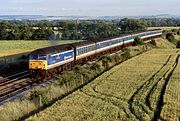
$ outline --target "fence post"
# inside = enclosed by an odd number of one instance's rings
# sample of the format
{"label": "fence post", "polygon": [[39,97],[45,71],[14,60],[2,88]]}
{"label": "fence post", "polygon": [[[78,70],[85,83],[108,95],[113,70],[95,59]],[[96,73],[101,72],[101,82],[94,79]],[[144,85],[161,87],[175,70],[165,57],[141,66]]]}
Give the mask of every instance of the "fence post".
{"label": "fence post", "polygon": [[41,107],[42,103],[42,99],[40,94],[39,96],[39,107]]}
{"label": "fence post", "polygon": [[15,109],[13,107],[13,120],[15,121],[16,120],[15,113]]}
{"label": "fence post", "polygon": [[84,79],[82,74],[81,76],[82,86],[84,83]]}
{"label": "fence post", "polygon": [[27,113],[29,116],[29,101],[27,101]]}

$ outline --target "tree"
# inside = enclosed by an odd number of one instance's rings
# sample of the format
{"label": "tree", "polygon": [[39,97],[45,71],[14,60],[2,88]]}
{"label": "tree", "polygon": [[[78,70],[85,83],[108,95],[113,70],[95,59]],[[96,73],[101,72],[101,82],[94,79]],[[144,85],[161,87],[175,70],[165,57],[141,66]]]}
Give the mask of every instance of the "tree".
{"label": "tree", "polygon": [[147,29],[147,24],[144,22],[140,20],[131,19],[125,18],[121,20],[119,24],[120,27],[122,31],[126,33],[127,32],[128,32],[143,31]]}

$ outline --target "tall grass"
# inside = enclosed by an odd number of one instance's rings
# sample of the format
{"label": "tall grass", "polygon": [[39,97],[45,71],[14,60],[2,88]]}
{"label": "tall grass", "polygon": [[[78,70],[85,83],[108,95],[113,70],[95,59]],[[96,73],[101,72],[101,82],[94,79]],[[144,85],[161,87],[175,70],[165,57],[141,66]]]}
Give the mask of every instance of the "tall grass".
{"label": "tall grass", "polygon": [[[68,96],[64,99],[60,101],[56,104],[35,116],[29,118],[27,121],[42,121],[47,119],[51,121],[58,120],[88,120],[137,120],[135,116],[132,113],[129,106],[129,101],[128,101],[136,90],[152,76],[154,72],[158,70],[165,63],[167,58],[168,58],[169,54],[174,54],[177,50],[170,50],[160,49],[162,50],[156,49],[158,50],[152,50],[148,52],[133,58],[121,64],[116,66],[95,79],[94,81],[88,84],[88,85]],[[136,115],[138,115],[144,120],[150,120],[153,114],[149,111],[145,114],[143,110],[148,110],[148,108],[143,109],[137,106],[145,101],[140,99],[146,95],[144,95],[148,90],[142,90],[141,95],[134,99],[133,107],[137,107],[135,108],[135,112],[140,112]],[[89,76],[85,74],[84,80],[88,80]],[[82,73],[79,68],[77,73]],[[102,64],[100,68],[105,68]],[[73,76],[70,80],[74,79]],[[88,70],[84,70],[85,73]],[[172,64],[170,62],[169,66]]]}

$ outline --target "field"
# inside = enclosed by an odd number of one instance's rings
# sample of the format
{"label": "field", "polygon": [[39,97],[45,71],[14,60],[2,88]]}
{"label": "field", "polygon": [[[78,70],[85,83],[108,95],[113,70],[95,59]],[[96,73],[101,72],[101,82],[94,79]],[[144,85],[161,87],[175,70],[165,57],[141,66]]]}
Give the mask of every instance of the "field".
{"label": "field", "polygon": [[63,44],[77,42],[77,39],[76,41],[74,40],[67,40],[51,41],[36,41],[16,40],[12,41],[12,40],[10,41],[0,41],[0,57],[5,56],[17,54],[31,51],[35,49],[45,47],[59,44]]}
{"label": "field", "polygon": [[180,29],[180,27],[148,27],[148,30],[156,29],[169,30],[176,29]]}
{"label": "field", "polygon": [[180,76],[179,78],[180,72],[180,64],[178,64],[177,67],[174,72],[166,88],[167,91],[166,92],[164,96],[164,105],[161,113],[161,117],[163,117],[163,119],[170,120],[170,121],[174,121],[178,120],[177,116],[178,117],[179,116],[179,121],[180,119],[180,88],[179,90],[180,86]]}
{"label": "field", "polygon": [[[74,121],[85,120],[113,120],[111,121],[118,120],[169,120],[178,121],[180,105],[179,106],[180,98],[179,100],[180,94],[178,88],[180,83],[178,81],[179,69],[179,56],[180,52],[176,49],[161,49],[167,47],[159,47],[159,49],[154,49],[126,61],[121,64],[116,66],[96,79],[92,82],[81,89],[68,96],[64,99],[36,115],[26,120],[29,121],[42,121],[47,120],[51,121],[58,120]],[[159,45],[167,46],[168,45],[161,42],[158,42],[158,46]]]}

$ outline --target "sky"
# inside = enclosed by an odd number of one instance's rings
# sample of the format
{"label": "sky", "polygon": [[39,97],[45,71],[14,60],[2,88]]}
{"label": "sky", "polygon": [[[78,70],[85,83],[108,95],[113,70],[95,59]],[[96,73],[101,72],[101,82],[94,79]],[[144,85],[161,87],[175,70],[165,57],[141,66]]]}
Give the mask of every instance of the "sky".
{"label": "sky", "polygon": [[180,15],[180,0],[0,0],[0,15],[35,15],[56,16],[137,16],[152,15],[167,14],[176,15]]}

